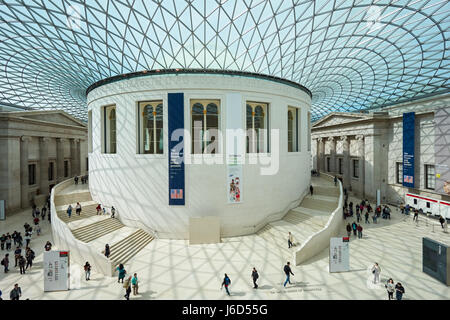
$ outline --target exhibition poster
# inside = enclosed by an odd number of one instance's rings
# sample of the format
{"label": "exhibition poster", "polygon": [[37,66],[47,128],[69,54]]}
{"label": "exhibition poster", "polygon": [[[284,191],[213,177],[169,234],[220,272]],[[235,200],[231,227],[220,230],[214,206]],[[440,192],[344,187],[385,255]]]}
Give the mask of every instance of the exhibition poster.
{"label": "exhibition poster", "polygon": [[338,272],[345,272],[350,270],[349,263],[349,237],[341,237],[339,238],[330,238],[330,244],[329,267],[329,273]]}
{"label": "exhibition poster", "polygon": [[69,290],[69,251],[52,251],[45,251],[43,259],[44,261],[44,292],[57,291],[62,291]]}

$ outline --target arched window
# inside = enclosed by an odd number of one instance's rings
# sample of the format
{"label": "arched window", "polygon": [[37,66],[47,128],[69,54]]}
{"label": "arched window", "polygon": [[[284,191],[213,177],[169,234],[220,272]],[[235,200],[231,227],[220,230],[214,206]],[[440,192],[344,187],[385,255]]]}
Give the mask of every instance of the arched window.
{"label": "arched window", "polygon": [[294,120],[293,114],[292,110],[288,110],[288,131],[287,129],[288,137],[288,152],[293,152],[294,148],[293,134]]}
{"label": "arched window", "polygon": [[162,101],[147,101],[139,103],[140,118],[139,125],[139,144],[140,148],[139,153],[144,154],[163,154],[163,115],[163,105]]}
{"label": "arched window", "polygon": [[299,152],[300,150],[299,126],[299,121],[300,109],[295,107],[289,107],[291,106],[288,107],[287,116],[288,123],[287,126],[288,130],[287,131],[287,136],[288,152]]}
{"label": "arched window", "polygon": [[102,134],[103,137],[102,150],[103,153],[116,153],[116,105],[108,106],[103,107],[103,111]]}
{"label": "arched window", "polygon": [[251,102],[247,102],[246,106],[246,110],[247,148],[247,153],[259,153],[268,151],[268,135],[267,131],[268,125],[268,118],[267,114],[268,108],[268,103]]}
{"label": "arched window", "polygon": [[217,137],[219,126],[219,116],[220,100],[191,100],[191,129],[192,143],[191,152],[194,154],[204,153],[207,147],[211,145],[208,153],[218,153]]}

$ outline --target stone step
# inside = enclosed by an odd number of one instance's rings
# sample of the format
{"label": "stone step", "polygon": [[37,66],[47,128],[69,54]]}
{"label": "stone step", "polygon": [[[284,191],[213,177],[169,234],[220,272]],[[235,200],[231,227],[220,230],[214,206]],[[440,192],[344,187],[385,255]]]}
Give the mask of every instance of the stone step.
{"label": "stone step", "polygon": [[109,258],[113,263],[114,266],[120,263],[124,264],[126,263],[141,250],[145,247],[154,239],[153,236],[142,230],[138,229],[137,231],[128,237],[117,243],[111,246],[111,254]]}
{"label": "stone step", "polygon": [[72,230],[73,235],[79,240],[85,242],[89,242],[96,239],[101,237],[107,234],[125,226],[119,220],[115,219],[104,219],[104,220],[97,222]]}
{"label": "stone step", "polygon": [[69,218],[67,214],[66,210],[63,210],[57,211],[58,216],[63,222],[68,223],[79,220],[94,216],[96,215],[96,205],[90,205],[88,206],[82,207],[81,215],[77,216],[75,208],[73,208],[71,217]]}
{"label": "stone step", "polygon": [[300,207],[310,208],[310,209],[328,212],[333,212],[336,208],[338,204],[337,199],[334,201],[319,200],[312,198],[308,194],[303,200],[300,205]]}
{"label": "stone step", "polygon": [[319,217],[315,217],[302,213],[291,210],[291,211],[287,212],[289,213],[282,219],[290,223],[295,225],[310,224],[316,225],[321,228],[325,227],[326,221],[326,220]]}
{"label": "stone step", "polygon": [[91,195],[89,191],[83,191],[83,192],[64,194],[55,196],[54,202],[55,206],[59,206],[67,204],[67,205],[70,204],[79,202],[83,202],[92,201],[92,199]]}
{"label": "stone step", "polygon": [[313,195],[320,195],[329,196],[337,198],[339,196],[340,190],[338,187],[330,186],[318,185],[314,185],[314,182],[313,185]]}

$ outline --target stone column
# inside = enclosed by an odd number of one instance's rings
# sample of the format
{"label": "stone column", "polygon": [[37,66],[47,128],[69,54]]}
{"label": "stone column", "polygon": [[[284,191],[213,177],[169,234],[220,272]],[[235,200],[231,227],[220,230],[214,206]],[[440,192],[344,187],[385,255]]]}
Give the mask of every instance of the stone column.
{"label": "stone column", "polygon": [[28,170],[29,148],[29,142],[31,142],[31,137],[22,136],[20,143],[20,165],[21,171],[20,169],[21,191],[21,208],[28,208],[30,205],[28,193],[29,193],[29,174]]}
{"label": "stone column", "polygon": [[59,183],[64,180],[64,144],[67,140],[62,138],[57,138],[56,141],[56,150],[57,152],[56,157],[57,179],[57,183]]}
{"label": "stone column", "polygon": [[325,160],[324,156],[325,150],[325,143],[324,138],[318,138],[318,170],[321,172],[325,172]]}
{"label": "stone column", "polygon": [[358,145],[359,165],[359,173],[358,171],[359,181],[359,193],[360,197],[364,198],[365,197],[364,178],[364,173],[365,155],[364,140],[364,136],[362,135],[358,135],[357,134],[356,139],[358,141]]}
{"label": "stone column", "polygon": [[336,139],[333,137],[329,137],[328,140],[331,144],[330,149],[330,169],[331,173],[335,173],[337,172],[336,167]]}
{"label": "stone column", "polygon": [[39,139],[39,161],[40,179],[39,184],[40,194],[48,194],[49,189],[48,172],[49,163],[48,150],[48,144],[50,140],[49,138],[45,138],[43,137]]}
{"label": "stone column", "polygon": [[350,142],[348,137],[347,136],[343,136],[342,135],[341,140],[343,143],[343,187],[347,188],[348,191],[351,184],[350,165]]}
{"label": "stone column", "polygon": [[78,175],[80,174],[79,169],[80,159],[80,155],[79,151],[80,151],[79,143],[79,139],[70,139],[70,143],[71,163],[71,175],[73,176]]}

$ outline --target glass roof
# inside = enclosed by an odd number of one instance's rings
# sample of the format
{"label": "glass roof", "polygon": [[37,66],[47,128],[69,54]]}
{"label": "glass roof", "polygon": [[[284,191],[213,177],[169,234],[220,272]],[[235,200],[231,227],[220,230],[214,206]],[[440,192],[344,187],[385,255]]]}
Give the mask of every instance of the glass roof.
{"label": "glass roof", "polygon": [[100,80],[121,74],[146,70],[179,68],[233,70],[257,73],[274,76],[297,82],[311,90],[313,97],[313,121],[333,111],[354,112],[450,91],[449,79],[450,69],[449,49],[450,43],[450,2],[446,0],[353,1],[341,0],[298,1],[254,0],[230,1],[224,0],[85,0],[79,1],[57,0],[1,0],[0,5],[0,103],[16,105],[38,109],[62,109],[83,120],[87,119],[86,88]]}

